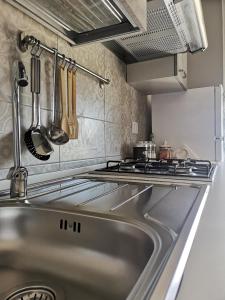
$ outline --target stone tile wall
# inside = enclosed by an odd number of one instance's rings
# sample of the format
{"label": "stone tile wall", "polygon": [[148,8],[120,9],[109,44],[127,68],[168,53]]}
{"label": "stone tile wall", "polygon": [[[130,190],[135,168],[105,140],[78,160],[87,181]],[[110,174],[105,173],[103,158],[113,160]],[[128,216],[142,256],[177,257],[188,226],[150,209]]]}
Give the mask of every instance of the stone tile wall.
{"label": "stone tile wall", "polygon": [[[12,88],[12,64],[15,59],[22,59],[29,74],[30,71],[30,52],[21,53],[17,47],[17,37],[18,31],[23,31],[36,37],[50,46],[56,48],[79,63],[104,76],[110,78],[111,84],[101,89],[97,80],[81,71],[77,73],[77,109],[79,125],[79,139],[71,141],[62,147],[54,146],[54,151],[49,161],[44,163],[36,159],[31,155],[23,143],[22,154],[23,163],[28,169],[30,174],[38,174],[85,166],[103,162],[109,158],[129,155],[132,149],[132,145],[138,140],[147,138],[148,127],[147,112],[147,98],[126,83],[126,65],[100,43],[93,44],[81,47],[71,47],[62,39],[2,0],[0,0],[0,107],[0,179],[5,179],[9,168],[13,165],[12,148],[12,106],[11,102]],[[41,57],[42,70],[41,75],[41,115],[43,124],[47,126],[51,119],[52,79],[52,58],[44,52]],[[30,85],[23,90],[21,110],[22,118],[22,131],[24,132],[31,125],[31,102]],[[139,135],[133,135],[131,128],[133,120],[139,123]]]}

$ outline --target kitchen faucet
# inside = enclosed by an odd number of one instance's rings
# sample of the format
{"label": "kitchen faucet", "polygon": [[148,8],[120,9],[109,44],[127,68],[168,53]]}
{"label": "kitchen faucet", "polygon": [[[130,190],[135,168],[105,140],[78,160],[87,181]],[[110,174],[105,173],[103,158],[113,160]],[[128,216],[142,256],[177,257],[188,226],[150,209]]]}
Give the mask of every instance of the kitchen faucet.
{"label": "kitchen faucet", "polygon": [[10,198],[17,198],[24,199],[27,194],[27,182],[28,172],[26,168],[21,165],[21,135],[20,112],[20,98],[21,88],[28,85],[28,79],[25,68],[24,64],[20,61],[15,61],[13,65],[13,71],[14,69],[13,76],[14,76],[13,81],[13,95],[12,100],[13,106],[12,104],[13,118],[13,144],[14,150],[13,154],[14,158],[14,165],[9,171],[7,178],[11,180],[10,189]]}

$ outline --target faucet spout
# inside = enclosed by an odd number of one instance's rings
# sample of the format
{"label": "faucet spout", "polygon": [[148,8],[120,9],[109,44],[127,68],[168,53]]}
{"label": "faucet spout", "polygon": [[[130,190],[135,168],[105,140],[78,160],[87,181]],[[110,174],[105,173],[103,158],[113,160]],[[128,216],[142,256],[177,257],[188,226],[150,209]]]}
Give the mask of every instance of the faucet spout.
{"label": "faucet spout", "polygon": [[28,172],[26,168],[21,165],[21,135],[20,112],[20,98],[21,88],[28,85],[28,76],[27,78],[25,67],[21,61],[16,61],[14,64],[13,92],[12,102],[13,102],[12,108],[13,112],[13,134],[14,156],[14,166],[10,169],[7,177],[11,180],[10,191],[10,198],[25,198],[27,195],[27,182]]}

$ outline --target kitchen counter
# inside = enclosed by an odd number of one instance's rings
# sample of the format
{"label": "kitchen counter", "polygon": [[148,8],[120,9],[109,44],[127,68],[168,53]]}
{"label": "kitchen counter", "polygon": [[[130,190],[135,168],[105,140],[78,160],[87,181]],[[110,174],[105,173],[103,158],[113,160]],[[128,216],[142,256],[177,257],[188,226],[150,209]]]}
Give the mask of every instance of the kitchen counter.
{"label": "kitchen counter", "polygon": [[225,299],[225,286],[224,282],[225,278],[225,162],[218,167],[214,182],[212,183],[208,198],[198,229],[185,270],[180,290],[176,300],[220,300]]}
{"label": "kitchen counter", "polygon": [[225,266],[223,262],[225,259],[225,200],[223,196],[225,193],[225,163],[218,166],[214,182],[211,185],[211,187],[206,205],[202,215],[198,229],[185,270],[182,283],[177,298],[179,300],[208,300],[206,299],[215,300],[225,299],[225,288],[224,284],[225,272]]}
{"label": "kitchen counter", "polygon": [[[190,249],[205,202],[208,192],[207,186],[191,185],[158,184],[142,183],[116,182],[105,180],[101,181],[75,177],[75,178],[62,179],[49,186],[38,184],[30,187],[26,203],[21,203],[20,207],[23,211],[26,206],[30,207],[31,217],[34,210],[40,208],[47,212],[55,209],[60,211],[65,210],[84,213],[99,214],[114,218],[118,217],[138,225],[146,232],[148,233],[154,245],[154,256],[149,261],[135,285],[131,291],[128,299],[175,299],[176,295]],[[3,199],[2,206],[7,210],[11,206],[15,205],[19,209],[17,203],[14,204],[11,199],[7,202],[7,196],[3,193]],[[69,228],[74,228],[71,224]],[[143,253],[143,248],[139,253]],[[138,253],[136,251],[135,258]]]}

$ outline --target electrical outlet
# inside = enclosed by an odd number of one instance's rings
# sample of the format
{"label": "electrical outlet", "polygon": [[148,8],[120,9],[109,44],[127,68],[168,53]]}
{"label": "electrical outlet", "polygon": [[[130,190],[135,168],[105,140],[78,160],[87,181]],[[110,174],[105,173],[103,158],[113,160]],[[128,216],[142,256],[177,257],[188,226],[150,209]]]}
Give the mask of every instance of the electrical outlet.
{"label": "electrical outlet", "polygon": [[136,122],[132,122],[132,134],[138,134],[138,123]]}

